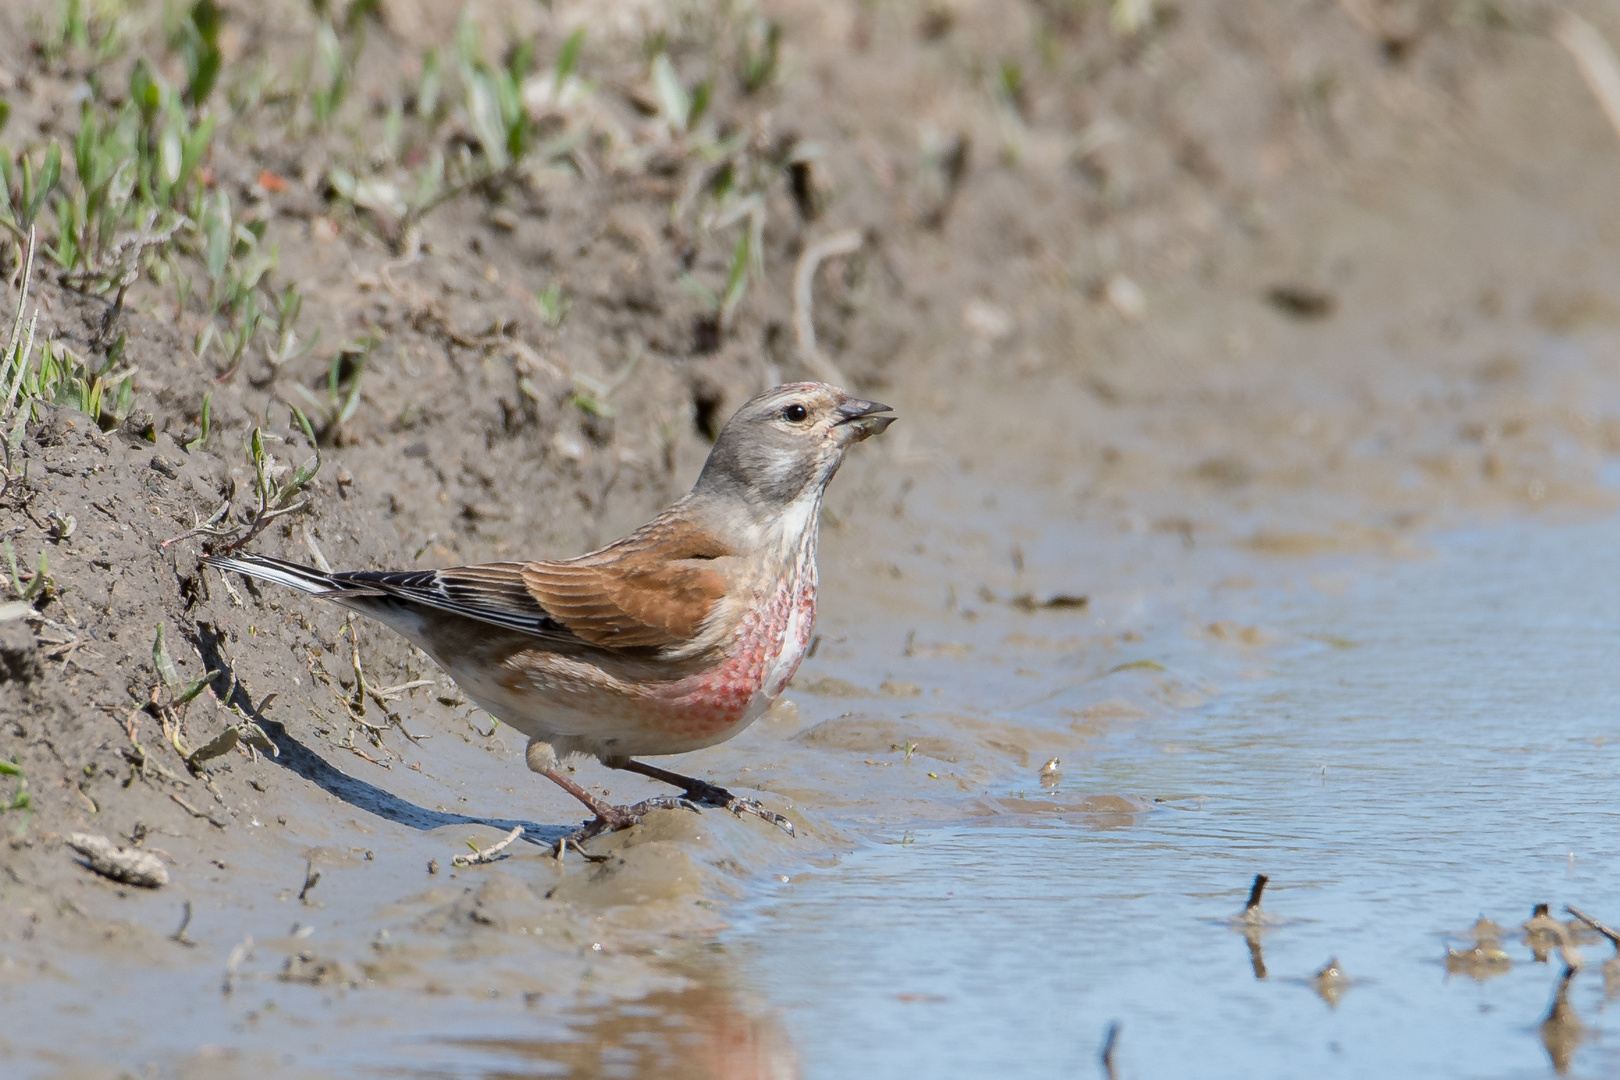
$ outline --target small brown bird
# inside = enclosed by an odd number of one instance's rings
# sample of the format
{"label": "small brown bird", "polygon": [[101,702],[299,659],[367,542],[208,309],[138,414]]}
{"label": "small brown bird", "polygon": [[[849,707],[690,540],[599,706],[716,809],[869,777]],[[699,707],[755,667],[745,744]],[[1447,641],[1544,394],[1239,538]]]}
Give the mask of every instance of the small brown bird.
{"label": "small brown bird", "polygon": [[890,409],[821,383],[776,386],[746,403],[724,426],[692,491],[635,532],[594,552],[561,561],[508,562],[420,571],[326,573],[265,556],[210,556],[204,562],[337,602],[388,625],[429,654],[482,708],[530,738],[526,763],[583,803],[596,815],[586,832],[629,826],[657,799],[632,807],[612,806],[588,792],[559,770],[559,756],[591,754],[612,768],[631,771],[680,787],[686,800],[759,816],[793,831],[786,819],[720,787],[636,760],[637,756],[678,754],[725,742],[762,715],[789,683],[807,649],[815,616],[819,517],[822,495],[850,446],[887,429]]}

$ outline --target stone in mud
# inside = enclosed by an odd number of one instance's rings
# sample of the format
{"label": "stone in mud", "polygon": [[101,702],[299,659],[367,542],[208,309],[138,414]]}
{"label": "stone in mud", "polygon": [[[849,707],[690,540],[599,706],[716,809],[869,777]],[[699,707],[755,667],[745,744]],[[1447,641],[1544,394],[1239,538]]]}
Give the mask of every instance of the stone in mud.
{"label": "stone in mud", "polygon": [[119,848],[104,836],[76,833],[69,839],[69,846],[85,858],[85,865],[95,872],[116,881],[148,888],[157,888],[169,883],[168,871],[159,858],[151,853],[129,848]]}

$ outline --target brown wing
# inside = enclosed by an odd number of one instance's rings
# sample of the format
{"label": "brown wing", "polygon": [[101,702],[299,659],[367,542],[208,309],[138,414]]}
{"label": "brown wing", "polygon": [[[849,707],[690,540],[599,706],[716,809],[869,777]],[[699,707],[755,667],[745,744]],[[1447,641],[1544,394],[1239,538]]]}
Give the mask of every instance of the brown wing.
{"label": "brown wing", "polygon": [[341,590],[371,590],[397,599],[548,639],[622,649],[669,648],[694,640],[726,590],[726,581],[715,563],[732,552],[698,528],[663,516],[642,529],[597,552],[568,561],[489,564],[420,571],[339,573],[331,575],[330,583]]}
{"label": "brown wing", "polygon": [[531,563],[523,566],[523,582],[536,602],[578,637],[594,645],[617,648],[663,648],[685,644],[697,637],[726,590],[727,582],[714,563],[733,552],[696,526],[662,517],[637,532],[596,553],[561,562]]}

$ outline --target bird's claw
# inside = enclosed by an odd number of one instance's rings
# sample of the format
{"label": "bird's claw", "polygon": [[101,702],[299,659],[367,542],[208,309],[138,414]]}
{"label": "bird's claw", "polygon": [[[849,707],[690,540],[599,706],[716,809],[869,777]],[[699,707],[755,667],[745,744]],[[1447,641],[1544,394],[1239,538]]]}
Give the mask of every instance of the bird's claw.
{"label": "bird's claw", "polygon": [[668,809],[686,809],[696,812],[701,812],[701,807],[687,798],[678,796],[658,796],[649,798],[635,804],[629,808],[631,812],[639,816],[653,810]]}
{"label": "bird's claw", "polygon": [[600,808],[596,816],[583,824],[580,828],[568,834],[559,841],[559,849],[571,843],[577,848],[585,841],[607,832],[619,831],[640,824],[644,803],[635,806],[625,807],[605,805]]}
{"label": "bird's claw", "polygon": [[755,816],[781,828],[791,836],[796,836],[795,829],[791,821],[784,816],[766,808],[756,800],[743,798],[734,795],[724,788],[708,784],[703,784],[684,792],[684,799],[694,804],[723,808],[740,817],[746,814]]}
{"label": "bird's claw", "polygon": [[746,813],[756,816],[782,829],[791,837],[797,838],[793,822],[785,816],[767,809],[755,800],[734,798],[724,807],[739,817]]}

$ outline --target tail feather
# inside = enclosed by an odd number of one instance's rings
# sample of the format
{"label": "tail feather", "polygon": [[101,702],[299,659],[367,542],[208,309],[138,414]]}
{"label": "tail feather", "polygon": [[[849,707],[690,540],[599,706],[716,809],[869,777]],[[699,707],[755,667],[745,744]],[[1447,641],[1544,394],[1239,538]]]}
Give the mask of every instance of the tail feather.
{"label": "tail feather", "polygon": [[330,576],[314,569],[280,559],[259,555],[221,556],[205,556],[202,562],[222,571],[233,571],[261,580],[290,587],[308,594],[325,595],[350,591]]}

